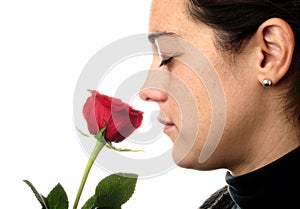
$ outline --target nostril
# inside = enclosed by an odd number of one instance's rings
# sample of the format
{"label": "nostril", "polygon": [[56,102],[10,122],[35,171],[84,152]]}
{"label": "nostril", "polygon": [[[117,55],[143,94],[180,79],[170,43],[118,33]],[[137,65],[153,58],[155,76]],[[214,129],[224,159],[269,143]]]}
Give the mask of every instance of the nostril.
{"label": "nostril", "polygon": [[142,100],[147,101],[148,99],[146,95],[146,91],[145,93],[146,90],[142,89],[139,91],[139,96]]}
{"label": "nostril", "polygon": [[160,89],[152,88],[149,88],[145,89],[141,89],[139,93],[140,98],[145,101],[152,102],[162,102],[167,100],[168,96],[166,92]]}

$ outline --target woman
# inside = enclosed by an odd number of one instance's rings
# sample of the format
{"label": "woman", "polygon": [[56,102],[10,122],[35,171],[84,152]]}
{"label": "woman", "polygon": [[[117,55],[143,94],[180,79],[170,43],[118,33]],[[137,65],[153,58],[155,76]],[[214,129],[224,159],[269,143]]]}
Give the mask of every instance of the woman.
{"label": "woman", "polygon": [[[161,112],[159,119],[165,126],[165,132],[174,143],[173,150],[173,158],[179,166],[201,170],[209,170],[223,168],[229,169],[226,175],[227,186],[221,189],[211,196],[200,208],[239,208],[246,209],[269,208],[300,208],[299,192],[300,182],[299,146],[300,142],[300,51],[299,47],[300,17],[300,1],[238,0],[153,0],[151,9],[150,22],[150,39],[153,44],[154,53],[151,72],[165,72],[170,75],[161,79],[149,76],[147,81],[156,79],[163,84],[145,88],[141,90],[140,97],[147,101],[153,101],[159,104]],[[179,47],[175,42],[163,40],[163,37],[180,37],[199,50],[210,62],[217,74],[223,89],[225,100],[226,118],[220,139],[214,142],[215,146],[204,160],[199,160],[207,143],[211,143],[207,136],[214,132],[211,128],[213,111],[210,91],[205,84],[181,58],[190,53],[187,47]],[[188,132],[195,132],[195,137],[191,138],[183,127],[189,120],[187,114],[182,114],[181,103],[185,102],[183,98],[164,88],[163,85],[176,87],[178,83],[183,83],[193,97],[197,114],[193,113],[189,116],[198,115],[197,129]],[[188,144],[189,149],[183,149]],[[163,48],[168,48],[166,53]]]}

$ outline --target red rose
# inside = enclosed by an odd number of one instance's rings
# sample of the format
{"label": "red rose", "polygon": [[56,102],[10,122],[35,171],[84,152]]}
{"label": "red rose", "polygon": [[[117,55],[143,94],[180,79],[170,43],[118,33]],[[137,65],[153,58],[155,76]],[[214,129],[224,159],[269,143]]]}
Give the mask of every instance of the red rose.
{"label": "red rose", "polygon": [[112,142],[120,142],[126,138],[140,126],[142,122],[143,116],[143,112],[134,109],[130,106],[119,99],[110,97],[105,95],[101,94],[94,90],[89,90],[92,94],[86,101],[83,108],[83,116],[87,122],[89,133],[96,135],[98,131],[107,126],[105,133],[105,140]]}

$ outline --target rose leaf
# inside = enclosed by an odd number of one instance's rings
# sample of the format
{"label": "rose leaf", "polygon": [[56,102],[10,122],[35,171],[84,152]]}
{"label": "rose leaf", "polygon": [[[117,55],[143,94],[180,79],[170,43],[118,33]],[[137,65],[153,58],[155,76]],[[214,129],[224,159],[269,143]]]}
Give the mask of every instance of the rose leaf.
{"label": "rose leaf", "polygon": [[63,188],[60,184],[57,184],[52,190],[47,197],[48,202],[49,206],[49,209],[68,209],[68,200],[67,195]]}
{"label": "rose leaf", "polygon": [[94,206],[100,208],[114,209],[118,209],[125,203],[130,199],[134,192],[138,176],[135,174],[129,174],[120,173],[116,174],[113,174],[101,180],[96,189],[95,197],[96,197]]}

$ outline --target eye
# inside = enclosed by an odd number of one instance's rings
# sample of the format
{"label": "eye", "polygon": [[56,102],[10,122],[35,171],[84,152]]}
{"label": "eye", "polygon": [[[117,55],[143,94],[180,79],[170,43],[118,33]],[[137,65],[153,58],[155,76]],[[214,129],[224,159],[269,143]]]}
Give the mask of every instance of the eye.
{"label": "eye", "polygon": [[164,66],[165,65],[166,65],[171,62],[174,57],[170,57],[170,58],[163,60],[162,61],[159,66],[160,67]]}

